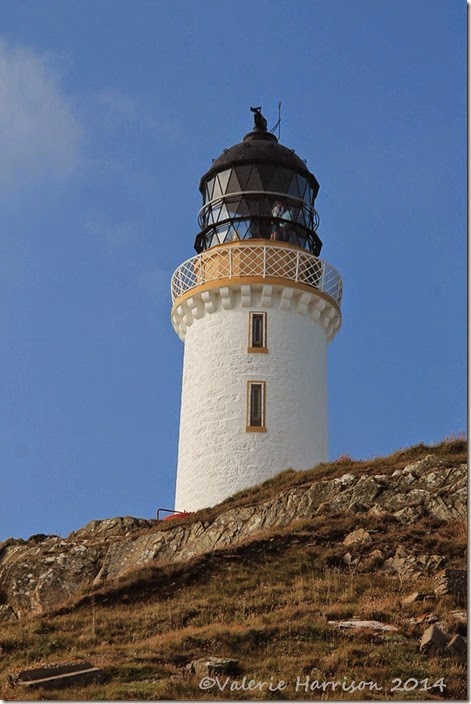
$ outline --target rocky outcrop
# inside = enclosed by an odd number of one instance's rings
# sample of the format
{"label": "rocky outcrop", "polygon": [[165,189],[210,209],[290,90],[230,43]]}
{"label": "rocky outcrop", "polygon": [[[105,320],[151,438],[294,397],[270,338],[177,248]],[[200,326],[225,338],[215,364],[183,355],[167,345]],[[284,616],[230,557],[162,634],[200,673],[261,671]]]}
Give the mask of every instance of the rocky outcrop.
{"label": "rocky outcrop", "polygon": [[[446,521],[462,519],[466,514],[466,464],[446,468],[438,457],[429,455],[423,459],[391,474],[360,476],[345,474],[339,478],[314,481],[310,484],[292,488],[272,499],[256,506],[227,509],[211,521],[199,520],[197,513],[192,523],[170,528],[160,522],[128,517],[94,521],[64,539],[57,536],[36,536],[28,541],[10,539],[0,546],[0,604],[11,607],[3,610],[5,615],[19,617],[30,613],[39,614],[65,603],[92,585],[117,578],[130,571],[150,564],[185,561],[214,549],[226,547],[253,535],[258,531],[286,526],[296,520],[348,512],[368,516],[393,515],[400,524],[411,523],[426,515]],[[386,561],[388,569],[403,575],[412,574],[423,565],[428,569],[440,567],[443,558],[434,555],[410,558],[408,553],[401,549]],[[369,544],[370,536],[365,530],[354,532],[346,542],[352,546]],[[377,554],[372,562],[380,560]]]}
{"label": "rocky outcrop", "polygon": [[137,531],[155,526],[157,521],[126,516],[102,520],[94,520],[89,522],[86,526],[71,533],[68,537],[69,540],[79,540],[92,538],[94,541],[101,539],[108,541],[117,538],[123,538],[135,533]]}
{"label": "rocky outcrop", "polygon": [[393,556],[385,561],[385,568],[388,572],[397,574],[402,578],[410,578],[419,576],[421,574],[432,574],[445,562],[445,557],[440,555],[416,554],[407,550],[404,546],[399,546]]}
{"label": "rocky outcrop", "polygon": [[465,600],[467,589],[467,574],[465,570],[455,569],[445,569],[438,573],[435,578],[435,587],[434,591],[436,595],[441,596],[448,594],[452,594],[462,600]]}

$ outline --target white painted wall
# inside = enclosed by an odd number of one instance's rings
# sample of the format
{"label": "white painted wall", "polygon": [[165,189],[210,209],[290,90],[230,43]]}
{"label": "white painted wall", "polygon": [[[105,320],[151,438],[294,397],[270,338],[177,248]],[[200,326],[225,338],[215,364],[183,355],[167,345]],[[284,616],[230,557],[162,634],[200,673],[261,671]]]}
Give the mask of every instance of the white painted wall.
{"label": "white painted wall", "polygon": [[[300,314],[294,306],[287,310],[280,308],[281,290],[273,293],[270,307],[261,305],[261,292],[253,292],[250,307],[242,307],[240,292],[232,292],[231,308],[224,309],[218,292],[211,292],[215,312],[210,313],[198,307],[201,316],[193,321],[186,329],[176,499],[176,510],[193,511],[216,504],[236,492],[261,482],[287,468],[307,469],[328,459],[327,406],[326,331],[319,320],[313,320],[308,311]],[[266,380],[266,432],[246,432],[246,408],[247,380]],[[249,310],[267,312],[267,353],[247,353]]]}

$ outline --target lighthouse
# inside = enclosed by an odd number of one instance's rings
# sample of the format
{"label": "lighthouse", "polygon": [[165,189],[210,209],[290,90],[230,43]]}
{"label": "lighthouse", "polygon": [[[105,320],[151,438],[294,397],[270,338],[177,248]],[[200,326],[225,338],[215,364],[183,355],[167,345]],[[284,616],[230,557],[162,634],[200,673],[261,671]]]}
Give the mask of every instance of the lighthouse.
{"label": "lighthouse", "polygon": [[253,108],[254,126],[239,143],[223,151],[200,180],[202,207],[198,216],[200,230],[194,242],[196,254],[181,264],[172,276],[172,325],[184,344],[184,356],[175,508],[180,511],[195,511],[222,501],[233,494],[268,479],[286,468],[307,469],[328,459],[327,389],[327,347],[341,326],[342,281],[335,268],[319,257],[323,245],[317,233],[319,219],[314,205],[320,187],[317,179],[294,150],[282,145],[268,127],[260,108]]}

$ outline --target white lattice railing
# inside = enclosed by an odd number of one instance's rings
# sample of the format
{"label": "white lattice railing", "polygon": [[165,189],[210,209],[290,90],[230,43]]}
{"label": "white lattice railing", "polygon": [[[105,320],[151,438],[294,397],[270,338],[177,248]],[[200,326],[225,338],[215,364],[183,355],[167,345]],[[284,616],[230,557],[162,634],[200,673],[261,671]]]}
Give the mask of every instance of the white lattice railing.
{"label": "white lattice railing", "polygon": [[336,269],[326,262],[307,252],[282,246],[263,244],[252,245],[239,243],[235,246],[218,246],[201,253],[183,262],[174,273],[171,282],[172,300],[174,301],[191,289],[211,281],[252,276],[267,278],[280,278],[308,285],[327,294],[340,306],[342,295],[342,280]]}

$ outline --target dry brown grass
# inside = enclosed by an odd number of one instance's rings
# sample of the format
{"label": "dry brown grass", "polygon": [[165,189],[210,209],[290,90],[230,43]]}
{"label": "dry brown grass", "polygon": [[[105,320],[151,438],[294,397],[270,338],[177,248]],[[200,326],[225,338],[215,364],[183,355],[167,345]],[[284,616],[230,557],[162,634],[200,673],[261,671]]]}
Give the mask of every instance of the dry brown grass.
{"label": "dry brown grass", "polygon": [[[85,592],[79,600],[55,613],[1,626],[0,692],[3,698],[79,700],[231,699],[418,700],[466,698],[465,663],[452,657],[422,655],[417,644],[424,627],[413,624],[410,619],[432,610],[452,632],[456,625],[449,613],[455,605],[451,597],[403,606],[400,600],[411,591],[428,592],[434,589],[431,577],[403,581],[376,570],[363,573],[349,569],[343,560],[345,535],[358,526],[369,528],[373,542],[367,547],[348,548],[355,556],[379,548],[387,558],[401,543],[411,549],[446,555],[448,566],[462,567],[465,563],[467,534],[463,523],[449,524],[426,518],[404,527],[390,517],[374,518],[356,514],[314,518],[277,530],[265,531],[235,546],[203,555],[183,564],[157,565],[130,574],[110,585]],[[381,459],[321,466],[304,473],[285,473],[225,503],[225,507],[264,500],[274,491],[335,473],[389,473],[433,450],[449,463],[465,460],[465,447],[460,439],[432,448],[420,446]],[[86,659],[105,669],[106,681],[101,684],[59,690],[30,692],[12,688],[7,681],[8,672],[46,663]],[[184,669],[191,660],[208,655],[239,658],[243,674],[249,679],[285,679],[291,687],[283,692],[236,692],[200,691],[197,679]],[[324,680],[372,680],[387,688],[394,677],[437,680],[444,675],[447,687],[443,694],[435,691],[332,693],[295,691],[296,677]],[[373,619],[398,626],[398,633],[339,631],[327,621],[353,617]]]}
{"label": "dry brown grass", "polygon": [[[318,559],[319,551],[348,529],[346,521],[341,528],[324,526],[319,535],[305,523],[290,534],[272,534],[245,546],[196,559],[192,566],[181,566],[180,579],[166,571],[167,588],[162,590],[163,578],[146,571],[135,584],[131,581],[91,595],[66,612],[4,627],[0,639],[3,658],[0,667],[2,681],[10,670],[58,660],[89,659],[106,670],[108,680],[101,685],[61,690],[57,693],[20,693],[27,698],[96,699],[186,699],[217,698],[217,691],[201,693],[196,679],[185,674],[185,665],[193,659],[211,654],[240,658],[244,674],[255,679],[274,677],[295,683],[298,676],[313,674],[312,678],[372,679],[380,683],[390,682],[392,676],[439,679],[439,673],[447,672],[447,697],[461,699],[464,685],[463,673],[455,662],[447,658],[431,658],[421,655],[418,648],[419,629],[410,627],[408,619],[423,612],[423,603],[402,608],[400,599],[411,590],[426,591],[432,586],[429,578],[401,584],[397,578],[378,573],[354,575],[349,569],[328,566],[326,559]],[[399,634],[380,634],[373,632],[348,633],[335,630],[326,622],[355,616],[376,619],[399,626]],[[449,614],[451,604],[443,599],[431,606],[440,618]],[[228,698],[266,698],[260,693],[231,693]],[[287,698],[312,698],[312,693],[290,691]],[[4,686],[3,697],[18,697],[18,691]],[[415,692],[411,698],[427,698]]]}

